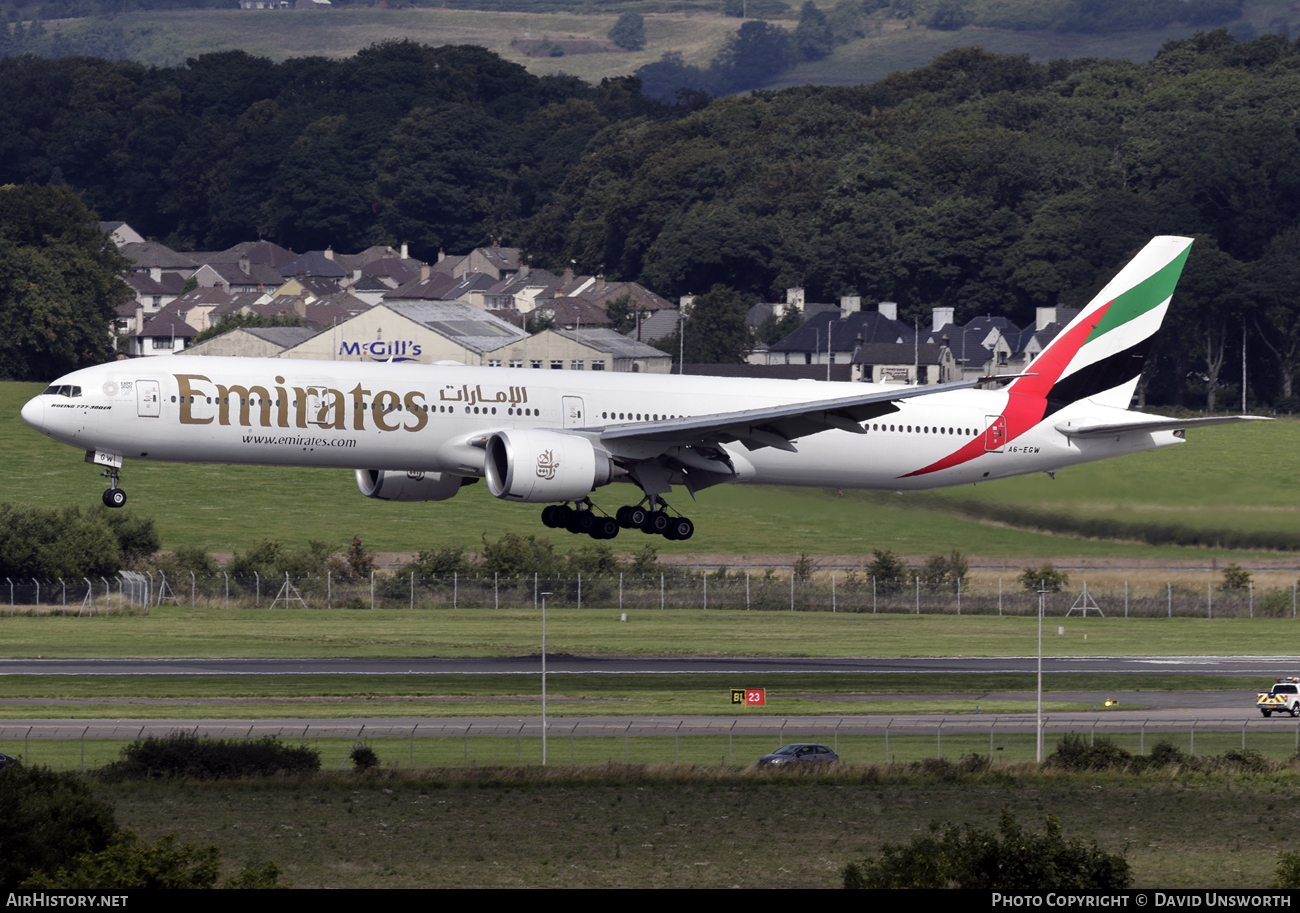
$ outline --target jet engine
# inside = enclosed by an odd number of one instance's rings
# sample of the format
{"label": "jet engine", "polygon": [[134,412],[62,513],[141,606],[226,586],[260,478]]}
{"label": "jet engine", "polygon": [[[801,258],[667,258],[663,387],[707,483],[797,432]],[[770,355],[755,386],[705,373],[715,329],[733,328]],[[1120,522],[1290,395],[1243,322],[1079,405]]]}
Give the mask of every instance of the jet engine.
{"label": "jet engine", "polygon": [[452,498],[463,485],[478,480],[445,473],[431,472],[401,472],[377,470],[355,470],[356,482],[361,493],[370,498],[392,501],[440,501]]}
{"label": "jet engine", "polygon": [[499,499],[524,502],[551,502],[584,499],[594,488],[610,483],[618,469],[607,454],[597,450],[589,440],[580,436],[533,429],[514,429],[493,434],[486,443],[485,475],[490,492]]}

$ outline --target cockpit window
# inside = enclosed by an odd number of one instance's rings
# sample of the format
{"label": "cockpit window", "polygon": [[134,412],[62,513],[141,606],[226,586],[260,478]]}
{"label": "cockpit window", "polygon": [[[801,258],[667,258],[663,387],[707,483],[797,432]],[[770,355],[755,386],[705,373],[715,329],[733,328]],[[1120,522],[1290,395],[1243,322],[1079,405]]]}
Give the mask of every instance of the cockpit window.
{"label": "cockpit window", "polygon": [[46,394],[60,395],[68,397],[80,397],[83,389],[79,386],[69,385],[51,385],[42,392]]}

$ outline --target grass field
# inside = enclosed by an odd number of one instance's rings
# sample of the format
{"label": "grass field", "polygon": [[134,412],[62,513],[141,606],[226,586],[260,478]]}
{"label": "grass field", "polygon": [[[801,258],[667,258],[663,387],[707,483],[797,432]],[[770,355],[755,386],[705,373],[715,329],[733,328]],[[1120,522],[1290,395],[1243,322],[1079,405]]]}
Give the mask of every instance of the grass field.
{"label": "grass field", "polygon": [[[608,765],[695,766],[727,772],[748,768],[760,757],[778,748],[777,737],[717,734],[682,736],[569,736],[568,727],[557,723],[550,731],[547,746],[547,766],[597,768]],[[850,735],[802,734],[792,729],[783,742],[815,741],[833,747],[845,764],[860,765],[918,762],[942,757],[954,762],[969,754],[992,757],[997,765],[1034,763],[1035,739],[1033,732],[948,732],[938,739],[935,734]],[[382,769],[454,775],[458,768],[539,767],[542,756],[541,739],[535,736],[463,736],[451,732],[443,737],[367,737],[360,740],[377,753]],[[29,763],[59,770],[92,770],[117,760],[130,739],[35,739],[5,741],[3,750]],[[1242,750],[1241,733],[1200,731],[1193,745],[1187,732],[1159,732],[1155,730],[1107,735],[1110,741],[1136,756],[1164,741],[1202,757]],[[323,770],[352,770],[350,755],[356,738],[297,738],[291,733],[283,741],[319,751]],[[1274,760],[1287,761],[1296,757],[1294,729],[1270,731],[1251,730],[1245,740],[1245,749]],[[1051,731],[1044,740],[1049,753],[1061,735]]]}
{"label": "grass field", "polygon": [[[603,78],[628,74],[668,52],[680,53],[687,64],[706,67],[741,21],[705,13],[647,14],[644,23],[649,44],[641,51],[529,58],[510,46],[516,37],[605,38],[617,15],[533,14],[437,9],[376,9],[342,8],[323,13],[251,13],[238,10],[180,10],[122,14],[113,21],[126,30],[144,26],[165,32],[170,40],[158,44],[159,63],[215,51],[239,49],[275,60],[310,55],[341,57],[383,40],[409,38],[429,45],[468,44],[483,46],[539,75],[563,72],[594,83]],[[810,84],[852,84],[881,78],[891,71],[915,68],[950,48],[977,44],[997,53],[1024,54],[1041,61],[1064,57],[1091,57],[1148,60],[1166,40],[1191,36],[1196,28],[1187,26],[1100,36],[969,28],[952,32],[936,31],[895,20],[884,20],[884,27],[862,39],[840,47],[829,57],[783,73],[765,88]],[[1264,24],[1272,14],[1290,15],[1284,4],[1255,2],[1249,15]],[[50,24],[54,28],[75,24],[77,19]],[[778,23],[792,29],[792,19]]]}
{"label": "grass field", "polygon": [[[1000,500],[1053,511],[1175,522],[1191,526],[1300,531],[1300,471],[1291,456],[1300,448],[1300,421],[1194,430],[1187,445],[1067,469],[1054,482],[1042,474],[942,492],[906,494],[718,485],[701,493],[696,504],[681,492],[673,502],[696,521],[698,532],[687,544],[653,539],[663,554],[786,555],[802,550],[814,555],[868,555],[876,547],[915,557],[957,550],[988,557],[1086,557],[1244,559],[1269,553],[1165,547],[1074,539],[979,522],[952,510],[947,498]],[[266,536],[296,547],[310,538],[345,544],[355,534],[372,550],[409,552],[455,545],[478,551],[484,533],[493,541],[506,531],[549,537],[563,551],[580,543],[567,535],[544,529],[535,509],[494,500],[483,485],[470,486],[453,501],[433,504],[376,502],[360,496],[349,471],[247,466],[178,465],[127,461],[122,484],[132,497],[128,508],[155,519],[166,549],[192,544],[217,553],[244,550]],[[96,506],[105,483],[78,452],[33,432],[19,420],[20,404],[42,388],[40,384],[0,383],[0,449],[12,471],[6,501]],[[612,544],[618,550],[632,552],[651,540],[628,531]],[[626,493],[620,485],[596,498],[611,505]]]}
{"label": "grass field", "polygon": [[[161,607],[148,616],[0,618],[0,656],[29,658],[126,657],[469,657],[537,655],[540,644],[540,617],[535,612],[481,609],[469,611],[228,611]],[[1033,617],[864,615],[817,613],[707,613],[673,610],[630,613],[625,623],[613,609],[548,610],[547,653],[625,656],[1031,656],[1036,652],[1036,623]],[[1045,625],[1044,652],[1047,656],[1106,656],[1275,655],[1286,652],[1300,621],[1289,618],[1146,618],[1053,618]]]}
{"label": "grass field", "polygon": [[286,782],[129,784],[96,789],[116,804],[118,821],[151,839],[171,831],[187,842],[221,845],[228,873],[254,861],[275,860],[296,887],[838,887],[843,866],[877,850],[882,842],[907,842],[936,820],[993,828],[1004,805],[1026,826],[1038,828],[1044,813],[1060,816],[1066,837],[1097,841],[1109,852],[1126,852],[1139,887],[1264,887],[1272,876],[1279,852],[1294,846],[1300,827],[1286,799],[1294,789],[1293,776],[1219,778],[1040,774],[1013,766],[950,782],[907,774],[902,767],[854,768],[819,777],[772,776],[685,767],[623,768],[617,764],[591,773],[571,770],[520,773],[479,768],[462,774],[362,777],[339,773]]}
{"label": "grass field", "polygon": [[[247,720],[419,717],[535,716],[539,711],[539,673],[524,675],[443,675],[129,676],[5,676],[0,719],[191,719],[220,718]],[[739,686],[767,689],[768,703],[762,713],[789,716],[864,714],[940,714],[1029,712],[1032,701],[990,701],[989,693],[1034,691],[1034,676],[1010,673],[972,676],[907,674],[872,675],[771,673],[742,675],[625,675],[551,674],[547,692],[556,705],[553,712],[567,717],[736,716],[727,689]],[[1260,683],[1253,679],[1207,676],[1045,674],[1050,712],[1085,710],[1109,696],[1124,692],[1239,690],[1247,697]],[[1097,695],[1091,703],[1070,703],[1051,697],[1052,692],[1080,692]],[[67,704],[21,703],[22,698],[71,701]],[[1120,709],[1142,706],[1138,696]],[[916,696],[936,693],[934,700]]]}

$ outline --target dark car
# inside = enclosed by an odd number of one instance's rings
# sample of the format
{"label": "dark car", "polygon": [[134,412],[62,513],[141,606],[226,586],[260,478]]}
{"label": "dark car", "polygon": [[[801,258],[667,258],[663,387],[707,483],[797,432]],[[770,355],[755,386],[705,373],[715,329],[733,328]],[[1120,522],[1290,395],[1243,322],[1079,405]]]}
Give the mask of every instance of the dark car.
{"label": "dark car", "polygon": [[789,764],[802,764],[817,763],[828,764],[838,761],[838,755],[830,748],[824,745],[812,743],[793,743],[784,746],[772,753],[762,756],[757,762],[757,766],[783,766]]}
{"label": "dark car", "polygon": [[19,763],[19,759],[0,753],[0,770],[8,766]]}

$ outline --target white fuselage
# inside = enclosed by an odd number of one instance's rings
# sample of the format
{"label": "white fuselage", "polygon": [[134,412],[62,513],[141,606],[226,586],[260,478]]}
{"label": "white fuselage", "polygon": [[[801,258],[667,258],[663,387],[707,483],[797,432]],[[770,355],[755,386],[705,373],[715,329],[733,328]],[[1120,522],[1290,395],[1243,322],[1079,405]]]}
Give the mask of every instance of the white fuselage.
{"label": "white fuselage", "polygon": [[[529,370],[456,366],[182,356],[112,363],[75,371],[53,384],[67,390],[38,396],[23,408],[23,419],[56,440],[88,451],[103,451],[129,460],[284,465],[483,475],[483,438],[503,429],[577,429],[594,438],[602,428],[718,414],[899,388],[892,386],[690,376]],[[942,487],[1042,471],[1182,442],[1170,430],[1091,439],[1069,438],[1054,428],[1062,420],[1098,411],[1087,401],[1077,402],[1006,442],[989,433],[1008,406],[1008,390],[962,389],[899,401],[895,411],[865,423],[865,435],[830,429],[794,440],[797,452],[725,444],[736,468],[736,482],[846,488],[917,489]],[[611,444],[612,456],[634,459],[652,455],[635,441]],[[908,476],[960,451],[961,458],[945,468]]]}

